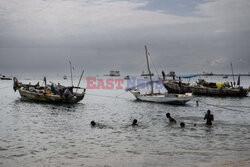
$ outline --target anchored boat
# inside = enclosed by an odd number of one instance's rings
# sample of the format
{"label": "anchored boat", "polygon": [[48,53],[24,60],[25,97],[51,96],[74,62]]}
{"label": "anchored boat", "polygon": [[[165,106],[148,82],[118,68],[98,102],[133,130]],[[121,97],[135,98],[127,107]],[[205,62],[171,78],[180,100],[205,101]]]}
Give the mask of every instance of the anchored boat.
{"label": "anchored boat", "polygon": [[12,77],[7,77],[4,75],[0,75],[0,79],[3,80],[12,80]]}
{"label": "anchored boat", "polygon": [[[138,100],[148,102],[166,103],[169,104],[184,104],[193,98],[192,93],[181,94],[177,94],[159,93],[154,93],[153,88],[154,83],[152,80],[152,74],[149,67],[148,54],[147,48],[145,45],[146,56],[148,71],[149,76],[150,78],[150,82],[144,84],[150,84],[151,86],[151,92],[149,93],[143,93],[139,90],[136,88],[140,86],[139,84],[138,86],[126,89],[126,91],[128,91],[132,93],[135,97]],[[160,82],[162,81],[158,81],[156,82]]]}
{"label": "anchored boat", "polygon": [[174,104],[179,105],[177,104],[183,105],[187,103],[187,102],[193,98],[192,93],[178,94],[174,94],[164,93],[166,94],[160,93],[152,93],[154,94],[149,93],[141,94],[139,90],[133,89],[134,90],[129,90],[136,98],[137,100],[149,102],[165,103],[170,104]]}
{"label": "anchored boat", "polygon": [[[13,80],[14,82],[13,87],[14,91],[19,91],[20,95],[22,98],[34,101],[52,103],[76,103],[80,101],[84,98],[86,89],[84,88],[77,87],[71,86],[69,87],[58,84],[56,84],[52,83],[47,85],[46,82],[46,78],[44,79],[45,81],[45,86],[39,86],[39,82],[35,85],[28,84],[24,84],[18,81],[16,77],[14,77]],[[78,88],[79,89],[83,89],[82,93],[77,93]],[[72,91],[75,90],[77,91]]]}
{"label": "anchored boat", "polygon": [[116,70],[111,70],[109,74],[109,76],[120,76],[120,71]]}
{"label": "anchored boat", "polygon": [[168,91],[170,93],[192,93],[195,95],[217,96],[239,96],[237,97],[247,96],[249,90],[240,86],[236,87],[230,86],[228,84],[222,83],[216,83],[201,81],[195,84],[185,83],[180,82],[182,81],[174,80],[166,80],[162,82],[164,86]]}

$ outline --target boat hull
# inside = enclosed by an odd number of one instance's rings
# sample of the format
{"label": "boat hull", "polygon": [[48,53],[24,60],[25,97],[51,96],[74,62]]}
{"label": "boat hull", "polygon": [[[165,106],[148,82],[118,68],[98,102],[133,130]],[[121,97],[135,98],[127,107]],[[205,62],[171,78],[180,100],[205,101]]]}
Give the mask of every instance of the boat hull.
{"label": "boat hull", "polygon": [[205,87],[195,86],[184,84],[179,85],[177,82],[168,81],[164,81],[163,83],[164,87],[168,90],[169,93],[192,93],[195,95],[215,96],[229,96],[242,97],[247,96],[248,92],[248,90],[247,89],[239,88],[228,88],[222,89]]}
{"label": "boat hull", "polygon": [[12,78],[2,77],[0,79],[3,80],[12,80]]}
{"label": "boat hull", "polygon": [[46,94],[34,92],[19,89],[20,96],[25,99],[33,101],[43,102],[52,103],[76,103],[80,101],[84,98],[85,92],[81,93],[83,94],[75,93],[74,92],[74,97],[73,97],[70,99],[66,99],[62,97],[59,95]]}
{"label": "boat hull", "polygon": [[194,97],[190,96],[182,96],[173,94],[169,94],[166,96],[165,94],[153,95],[154,96],[148,95],[141,95],[139,92],[135,91],[130,91],[135,97],[138,100],[148,102],[162,103],[171,104],[180,105],[184,105]]}

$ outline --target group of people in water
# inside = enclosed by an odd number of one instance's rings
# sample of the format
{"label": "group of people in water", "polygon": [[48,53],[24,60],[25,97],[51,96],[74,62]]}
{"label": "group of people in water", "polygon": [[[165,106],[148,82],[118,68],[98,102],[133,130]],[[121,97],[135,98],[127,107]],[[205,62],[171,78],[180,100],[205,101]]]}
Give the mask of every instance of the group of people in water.
{"label": "group of people in water", "polygon": [[[206,120],[206,125],[210,126],[212,125],[212,121],[214,121],[214,117],[210,110],[207,110],[207,112],[204,117],[204,120]],[[170,123],[174,123],[174,124],[178,122],[173,118],[171,117],[170,113],[166,113],[166,117],[168,118],[169,122]],[[134,119],[131,125],[132,126],[138,126],[137,119]],[[100,125],[94,121],[90,121],[92,122],[90,123],[92,127],[97,127],[95,126]],[[181,128],[185,128],[185,123],[183,122],[181,122],[180,125]],[[196,124],[193,125],[196,126]]]}
{"label": "group of people in water", "polygon": [[[207,110],[207,112],[204,117],[204,120],[206,120],[206,125],[212,125],[212,121],[214,121],[214,117],[210,110]],[[169,113],[167,113],[166,116],[168,119],[170,123],[177,123],[177,121],[169,115],[171,114]],[[184,128],[185,127],[185,123],[183,122],[182,122],[179,124],[181,125],[179,126]],[[193,125],[196,126],[196,124]]]}

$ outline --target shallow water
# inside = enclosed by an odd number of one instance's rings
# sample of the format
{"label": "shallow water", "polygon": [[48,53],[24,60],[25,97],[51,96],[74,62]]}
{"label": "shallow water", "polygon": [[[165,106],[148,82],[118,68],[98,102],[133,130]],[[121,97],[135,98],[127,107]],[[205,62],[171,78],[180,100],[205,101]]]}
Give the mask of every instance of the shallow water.
{"label": "shallow water", "polygon": [[[197,97],[184,106],[177,106],[161,104],[141,102],[135,101],[133,96],[123,90],[88,90],[85,99],[76,105],[57,105],[24,101],[20,99],[19,93],[12,90],[12,81],[0,81],[0,166],[146,166],[212,166],[219,162],[246,159],[250,157],[250,97],[240,98]],[[207,127],[203,119],[205,113],[209,108],[214,115],[215,120],[212,127]],[[168,111],[177,120],[177,124],[169,124],[165,115]],[[105,126],[104,128],[94,128],[90,126],[91,119]],[[246,77],[242,79],[242,84],[248,88],[250,79]],[[134,127],[130,126],[133,119],[137,119],[139,126]],[[69,85],[71,81],[56,79],[57,82],[64,83]],[[183,129],[179,127],[179,123],[183,121],[187,126]],[[36,83],[36,80],[21,80],[25,83],[29,82]],[[196,100],[200,100],[199,107],[196,106]],[[120,98],[114,98],[119,95]]]}

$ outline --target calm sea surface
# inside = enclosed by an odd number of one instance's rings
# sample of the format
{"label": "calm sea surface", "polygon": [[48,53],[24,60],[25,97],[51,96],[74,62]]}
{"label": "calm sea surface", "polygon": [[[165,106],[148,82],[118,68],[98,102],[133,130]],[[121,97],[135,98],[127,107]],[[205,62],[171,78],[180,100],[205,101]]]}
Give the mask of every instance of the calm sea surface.
{"label": "calm sea surface", "polygon": [[[21,100],[18,92],[14,92],[12,88],[12,81],[0,81],[0,166],[106,166],[136,166],[140,167],[163,166],[216,166],[226,164],[237,164],[234,166],[247,166],[250,159],[250,97],[240,98],[198,97],[183,106],[175,106],[171,105],[142,102],[135,101],[135,99],[130,93],[123,90],[87,90],[84,100],[77,104],[73,105],[58,105],[30,102]],[[203,118],[205,113],[209,108],[214,115],[215,119],[212,127],[207,127]],[[63,80],[62,77],[49,77],[46,79],[63,84],[70,85],[70,80]],[[178,123],[174,125],[169,124],[165,116],[168,111],[176,119]],[[241,77],[244,87],[250,86],[250,77]],[[104,126],[101,128],[97,127],[93,128],[89,124],[93,120]],[[36,83],[37,79],[25,80],[24,77],[19,79],[24,83]],[[137,119],[139,126],[135,127],[130,126],[133,119]],[[210,80],[224,81],[226,79],[211,77],[205,79]],[[178,124],[183,121],[187,124],[183,130]],[[199,107],[196,106],[196,100],[200,100]],[[83,85],[86,86],[86,78]]]}

